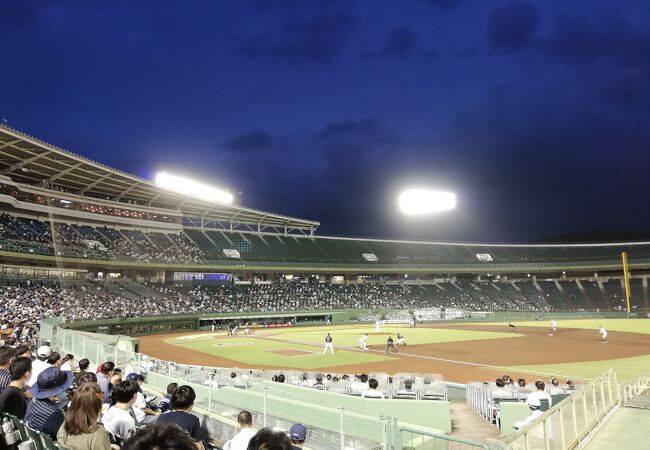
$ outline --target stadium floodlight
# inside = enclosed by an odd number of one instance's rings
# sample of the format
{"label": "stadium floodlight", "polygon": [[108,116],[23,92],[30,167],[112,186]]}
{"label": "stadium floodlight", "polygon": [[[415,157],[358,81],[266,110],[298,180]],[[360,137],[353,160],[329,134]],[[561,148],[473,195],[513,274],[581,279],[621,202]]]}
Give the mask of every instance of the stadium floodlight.
{"label": "stadium floodlight", "polygon": [[410,189],[401,193],[399,197],[399,206],[402,212],[409,215],[421,215],[454,209],[456,205],[456,198],[455,194],[447,192],[435,191],[423,189]]}
{"label": "stadium floodlight", "polygon": [[156,176],[155,182],[162,188],[206,201],[229,204],[233,202],[233,195],[227,192],[217,188],[202,184],[192,180],[164,172],[160,172]]}

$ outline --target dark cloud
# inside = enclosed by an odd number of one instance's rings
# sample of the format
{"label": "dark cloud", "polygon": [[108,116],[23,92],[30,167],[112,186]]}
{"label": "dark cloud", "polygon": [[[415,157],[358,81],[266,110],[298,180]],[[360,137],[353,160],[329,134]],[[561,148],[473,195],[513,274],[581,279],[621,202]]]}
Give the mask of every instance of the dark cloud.
{"label": "dark cloud", "polygon": [[294,64],[307,63],[332,64],[348,42],[349,34],[356,21],[352,16],[344,12],[320,12],[308,17],[300,16],[292,16],[284,19],[281,24],[280,29],[273,33],[260,34],[246,40],[240,45],[240,50],[243,55],[256,59],[275,60],[285,61]]}
{"label": "dark cloud", "polygon": [[601,15],[591,16],[576,16],[560,15],[556,20],[554,30],[545,42],[545,49],[550,56],[563,63],[571,66],[598,63],[614,65],[620,68],[641,69],[650,73],[650,29],[647,25],[642,29],[638,28],[628,20],[613,14],[605,16]]}
{"label": "dark cloud", "polygon": [[263,129],[257,129],[247,133],[242,133],[232,138],[228,139],[224,142],[224,147],[235,152],[249,152],[263,150],[270,148],[273,143],[273,139],[270,133]]}
{"label": "dark cloud", "polygon": [[495,8],[489,15],[487,32],[488,36],[488,41],[491,49],[497,51],[509,51],[519,49],[530,43],[538,25],[539,19],[537,11],[531,3],[517,1],[502,7]]}

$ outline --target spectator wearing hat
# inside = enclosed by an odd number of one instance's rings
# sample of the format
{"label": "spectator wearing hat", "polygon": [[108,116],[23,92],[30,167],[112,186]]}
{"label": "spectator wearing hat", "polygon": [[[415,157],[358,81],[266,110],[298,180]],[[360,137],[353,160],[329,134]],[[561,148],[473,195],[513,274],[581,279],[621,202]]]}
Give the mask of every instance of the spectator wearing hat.
{"label": "spectator wearing hat", "polygon": [[224,450],[247,450],[250,441],[256,433],[253,429],[253,422],[251,413],[247,411],[241,411],[237,418],[238,423],[240,427],[240,431],[229,441],[224,446]]}
{"label": "spectator wearing hat", "polygon": [[192,408],[196,399],[196,395],[192,387],[184,385],[177,388],[172,395],[171,402],[172,411],[159,416],[157,422],[160,423],[174,424],[189,434],[196,442],[197,447],[201,450],[209,448],[207,439],[201,427],[199,419],[191,413]]}
{"label": "spectator wearing hat", "polygon": [[291,439],[292,450],[298,450],[302,449],[305,443],[307,435],[307,429],[302,423],[297,423],[290,428],[289,435],[290,441]]}
{"label": "spectator wearing hat", "polygon": [[108,361],[101,365],[97,374],[97,383],[102,391],[103,397],[103,403],[110,403],[113,386],[111,386],[110,381],[112,375],[115,367],[115,363]]}
{"label": "spectator wearing hat", "polygon": [[52,367],[46,362],[52,353],[52,349],[47,345],[43,345],[37,349],[37,359],[33,361],[32,371],[32,375],[30,379],[26,385],[31,386],[37,382],[38,376],[42,372],[47,368]]}
{"label": "spectator wearing hat", "polygon": [[25,416],[25,419],[30,427],[49,435],[55,440],[57,433],[64,419],[63,412],[59,409],[56,402],[59,395],[66,391],[73,381],[73,376],[72,372],[61,371],[58,367],[48,367],[40,373],[35,384],[31,386],[30,391],[33,398],[29,403]]}
{"label": "spectator wearing hat", "polygon": [[541,404],[539,399],[535,397],[531,397],[533,398],[528,398],[526,402],[531,410],[531,414],[523,420],[515,422],[512,426],[516,431],[525,426],[533,421],[543,414],[543,413],[540,409]]}
{"label": "spectator wearing hat", "polygon": [[11,346],[5,345],[0,347],[0,394],[10,384],[11,380],[10,366],[15,356],[15,351]]}
{"label": "spectator wearing hat", "polygon": [[21,357],[17,357],[12,363],[10,368],[11,376],[10,384],[4,389],[0,395],[0,410],[13,415],[22,420],[25,416],[27,405],[23,390],[24,387],[31,376],[32,363],[31,358]]}

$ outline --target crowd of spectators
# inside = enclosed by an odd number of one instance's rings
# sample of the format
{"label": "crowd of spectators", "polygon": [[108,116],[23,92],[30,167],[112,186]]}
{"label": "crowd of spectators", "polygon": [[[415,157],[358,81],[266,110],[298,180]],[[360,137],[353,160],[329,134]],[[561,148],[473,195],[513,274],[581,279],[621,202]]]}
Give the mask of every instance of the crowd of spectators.
{"label": "crowd of spectators", "polygon": [[[49,437],[62,446],[71,450],[149,450],[153,448],[183,450],[206,450],[214,447],[206,429],[192,412],[197,395],[191,386],[170,383],[167,397],[160,399],[154,395],[147,396],[141,387],[146,376],[135,372],[130,373],[123,379],[123,372],[111,362],[105,362],[94,372],[89,370],[88,360],[82,360],[75,364],[72,355],[62,359],[46,344],[36,350],[38,357],[33,361],[30,348],[4,345],[0,347],[0,413],[9,414],[25,422],[28,427]],[[307,427],[298,423],[286,431],[264,428],[255,431],[251,412],[241,411],[237,418],[239,426],[238,432],[222,446],[228,450],[258,450],[271,448],[285,450],[302,447],[307,439]],[[44,361],[40,355],[51,355]],[[39,362],[44,366],[40,369],[36,369]],[[12,439],[21,439],[12,434]]]}
{"label": "crowd of spectators", "polygon": [[[433,311],[440,311],[438,299],[430,296],[430,291],[408,286],[390,285],[376,283],[337,285],[326,283],[306,283],[298,281],[287,281],[280,283],[244,285],[228,285],[205,287],[167,284],[143,286],[145,294],[141,295],[126,291],[117,284],[80,282],[78,286],[65,288],[37,286],[27,279],[21,286],[0,287],[0,317],[5,328],[13,328],[18,336],[31,337],[35,332],[38,322],[44,317],[61,317],[68,320],[90,320],[104,318],[125,318],[141,316],[174,315],[202,312],[248,312],[259,311],[268,312],[306,310],[351,309],[365,310],[390,308],[389,320],[406,320],[412,316],[409,309],[413,307],[419,320],[434,317]],[[531,303],[522,301],[520,309],[536,311],[548,310],[548,306],[540,305],[540,309],[534,309]],[[463,304],[459,301],[456,307],[471,311],[475,303]],[[414,289],[421,291],[415,296]],[[449,308],[450,312],[457,309]]]}
{"label": "crowd of spectators", "polygon": [[79,226],[53,222],[52,223],[14,216],[4,212],[0,216],[0,239],[19,245],[24,245],[32,248],[36,246],[41,251],[52,254],[71,252],[76,255],[89,255],[95,258],[104,259],[127,258],[142,262],[200,264],[205,262],[203,251],[184,235],[167,235],[160,233],[147,234],[134,230],[121,230],[104,227]]}

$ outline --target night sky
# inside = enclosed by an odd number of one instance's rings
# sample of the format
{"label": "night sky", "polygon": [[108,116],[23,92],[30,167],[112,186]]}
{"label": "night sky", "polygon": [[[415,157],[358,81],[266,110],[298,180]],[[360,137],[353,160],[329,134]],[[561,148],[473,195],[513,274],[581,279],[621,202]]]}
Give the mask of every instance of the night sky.
{"label": "night sky", "polygon": [[[2,0],[0,7],[0,112],[11,126],[69,150],[147,178],[164,169],[240,193],[243,205],[322,222],[318,233],[354,236],[423,238],[470,241],[528,241],[547,236],[591,230],[649,230],[650,215],[650,3],[646,0],[497,1],[479,0],[339,0],[107,1],[50,1]],[[405,218],[396,211],[396,198],[400,188],[425,186],[457,192],[459,206],[455,211],[420,219]]]}

